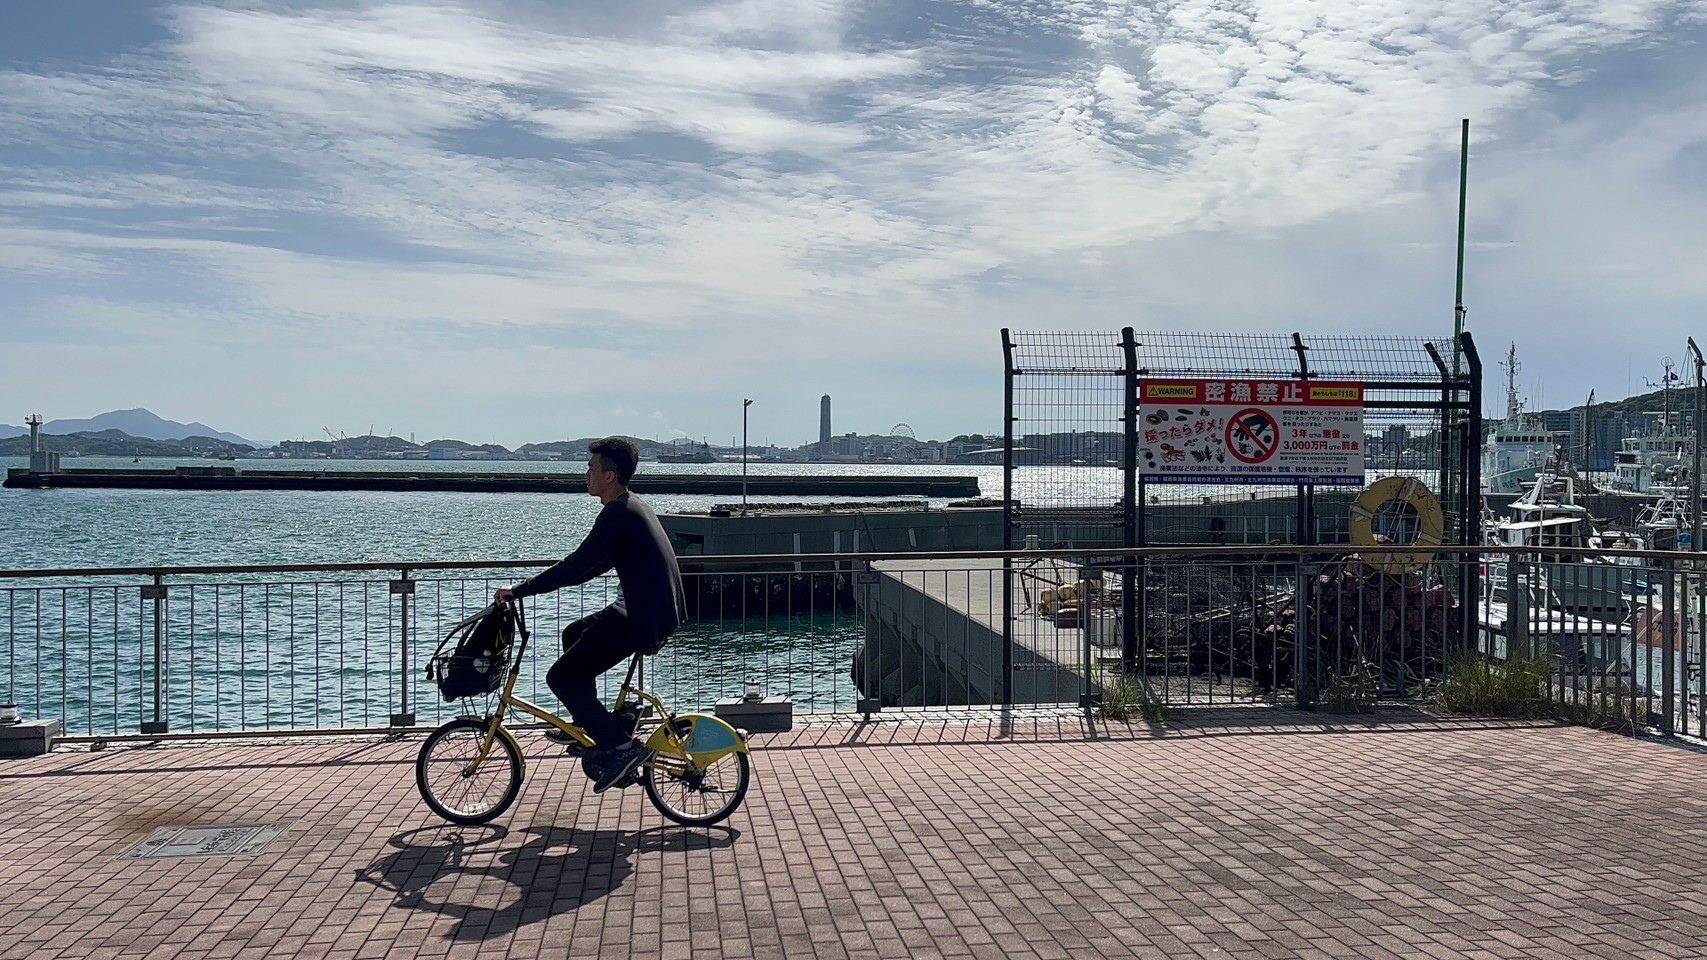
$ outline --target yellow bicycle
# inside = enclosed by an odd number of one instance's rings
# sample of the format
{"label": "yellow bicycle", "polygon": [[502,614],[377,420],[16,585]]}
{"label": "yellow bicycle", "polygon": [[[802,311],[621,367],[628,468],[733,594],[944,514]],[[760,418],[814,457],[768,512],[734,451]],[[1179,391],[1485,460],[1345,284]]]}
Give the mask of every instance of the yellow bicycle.
{"label": "yellow bicycle", "polygon": [[[515,736],[503,725],[507,713],[513,710],[537,718],[562,731],[571,741],[567,755],[581,757],[589,773],[596,773],[587,757],[595,742],[583,729],[514,694],[529,637],[517,603],[515,620],[521,637],[506,676],[493,669],[494,686],[501,680],[502,690],[494,710],[487,716],[462,715],[433,730],[422,746],[416,764],[417,784],[428,807],[449,822],[465,825],[482,824],[500,816],[518,797],[527,766]],[[701,713],[674,714],[659,697],[634,685],[642,655],[634,655],[613,712],[625,720],[633,733],[646,713],[661,719],[645,739],[656,756],[635,774],[654,806],[671,821],[690,826],[707,826],[724,820],[742,804],[751,780],[749,750],[744,733],[715,716]]]}

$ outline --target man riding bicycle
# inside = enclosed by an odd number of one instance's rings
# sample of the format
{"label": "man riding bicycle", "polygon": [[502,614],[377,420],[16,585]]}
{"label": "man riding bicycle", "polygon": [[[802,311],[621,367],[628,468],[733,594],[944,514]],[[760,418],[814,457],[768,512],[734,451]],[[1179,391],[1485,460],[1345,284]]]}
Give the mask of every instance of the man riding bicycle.
{"label": "man riding bicycle", "polygon": [[595,680],[607,670],[638,653],[655,654],[686,617],[685,597],[675,554],[652,508],[642,499],[627,490],[640,458],[635,444],[617,436],[590,443],[586,479],[587,491],[604,505],[584,541],[562,561],[522,583],[496,591],[495,602],[524,598],[587,582],[614,569],[619,579],[619,595],[611,605],[563,629],[563,653],[547,673],[547,686],[568,708],[574,720],[596,743],[588,759],[604,769],[595,782],[594,793],[602,793],[615,784],[630,782],[630,776],[650,759],[654,752],[635,739],[622,719],[612,714],[598,697]]}

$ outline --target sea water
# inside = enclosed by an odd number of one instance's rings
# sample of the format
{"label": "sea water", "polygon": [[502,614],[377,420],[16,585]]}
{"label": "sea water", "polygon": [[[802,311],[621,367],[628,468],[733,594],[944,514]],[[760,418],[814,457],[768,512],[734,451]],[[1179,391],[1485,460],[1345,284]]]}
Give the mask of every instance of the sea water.
{"label": "sea water", "polygon": [[[512,585],[572,551],[588,531],[601,505],[586,494],[540,493],[61,490],[0,490],[0,570],[76,571],[129,568],[385,563],[399,570],[169,575],[156,653],[154,603],[139,593],[150,577],[77,575],[0,580],[0,658],[6,669],[0,695],[17,701],[27,716],[59,716],[70,733],[128,733],[158,713],[172,730],[385,725],[396,712],[413,712],[424,721],[453,713],[422,673],[427,658],[450,627],[487,603],[494,587]],[[689,623],[648,666],[647,682],[680,709],[707,708],[756,679],[770,695],[792,696],[798,710],[851,709],[857,697],[848,672],[864,628],[852,610],[810,604],[804,608],[757,609],[745,620]],[[614,576],[533,600],[535,639],[520,692],[550,707],[558,705],[542,683],[564,625],[614,599]],[[236,466],[264,469],[583,473],[585,461],[244,461]],[[838,475],[915,474],[977,475],[986,494],[1002,489],[1000,466],[753,463],[749,473]],[[72,469],[169,469],[208,461],[81,457],[63,464]],[[414,571],[407,632],[391,584],[402,568],[427,562],[469,563],[468,570]],[[659,513],[707,510],[730,496],[659,495],[648,499]],[[670,473],[741,473],[741,463],[663,465]],[[536,561],[514,569],[478,569],[492,561]],[[27,465],[23,458],[0,458],[0,469]],[[795,503],[847,498],[787,497]]]}
{"label": "sea water", "polygon": [[[382,563],[397,569],[363,572],[232,573],[166,576],[166,599],[157,604],[145,597],[146,575],[0,579],[1,696],[16,700],[29,716],[61,716],[69,732],[127,734],[158,715],[172,730],[384,725],[400,711],[427,721],[452,714],[460,705],[443,703],[423,673],[426,659],[452,625],[484,606],[495,588],[517,582],[572,551],[590,528],[600,504],[586,494],[543,493],[62,490],[0,490],[0,570],[85,571],[90,569]],[[772,607],[760,603],[745,620],[690,622],[648,666],[647,683],[681,709],[706,708],[757,680],[768,694],[792,697],[798,710],[849,710],[857,701],[849,666],[864,636],[862,617],[830,604]],[[614,599],[614,576],[533,601],[535,639],[520,692],[550,707],[558,704],[542,684],[564,625]],[[1016,468],[1014,495],[1027,503],[1113,503],[1122,488],[1117,467]],[[583,473],[584,461],[429,461],[243,460],[239,469]],[[749,474],[975,476],[985,497],[1001,497],[1004,482],[1000,465],[750,463]],[[79,458],[63,463],[69,469],[169,469],[206,460]],[[707,510],[730,496],[659,495],[648,499],[659,513]],[[391,584],[405,567],[426,562],[469,563],[469,570],[412,571],[407,612]],[[741,463],[659,465],[665,473],[740,474]],[[1178,497],[1220,492],[1213,488],[1166,489]],[[514,569],[479,568],[494,561],[532,561]],[[0,469],[26,466],[24,458],[0,458]],[[790,502],[847,500],[796,496]]]}

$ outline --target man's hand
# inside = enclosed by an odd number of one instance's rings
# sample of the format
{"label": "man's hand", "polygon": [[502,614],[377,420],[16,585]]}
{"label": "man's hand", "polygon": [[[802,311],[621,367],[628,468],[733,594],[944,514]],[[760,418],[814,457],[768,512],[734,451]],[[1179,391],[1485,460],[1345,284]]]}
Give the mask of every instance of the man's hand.
{"label": "man's hand", "polygon": [[499,588],[495,591],[494,600],[494,605],[501,605],[514,599],[511,588]]}

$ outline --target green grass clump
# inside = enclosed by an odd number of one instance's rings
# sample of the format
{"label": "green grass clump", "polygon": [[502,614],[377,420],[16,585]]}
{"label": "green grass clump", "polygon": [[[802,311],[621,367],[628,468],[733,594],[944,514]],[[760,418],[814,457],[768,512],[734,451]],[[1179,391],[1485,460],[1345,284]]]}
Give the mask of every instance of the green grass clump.
{"label": "green grass clump", "polygon": [[1113,721],[1125,721],[1139,719],[1151,722],[1160,722],[1169,719],[1171,714],[1165,705],[1152,699],[1140,679],[1131,677],[1113,670],[1105,670],[1098,667],[1097,685],[1100,689],[1100,697],[1094,708],[1097,718]]}
{"label": "green grass clump", "polygon": [[1435,692],[1435,701],[1441,708],[1454,713],[1533,719],[1553,716],[1553,706],[1548,696],[1548,681],[1555,668],[1550,656],[1519,657],[1501,661],[1465,650],[1449,659],[1445,678],[1439,684]]}

